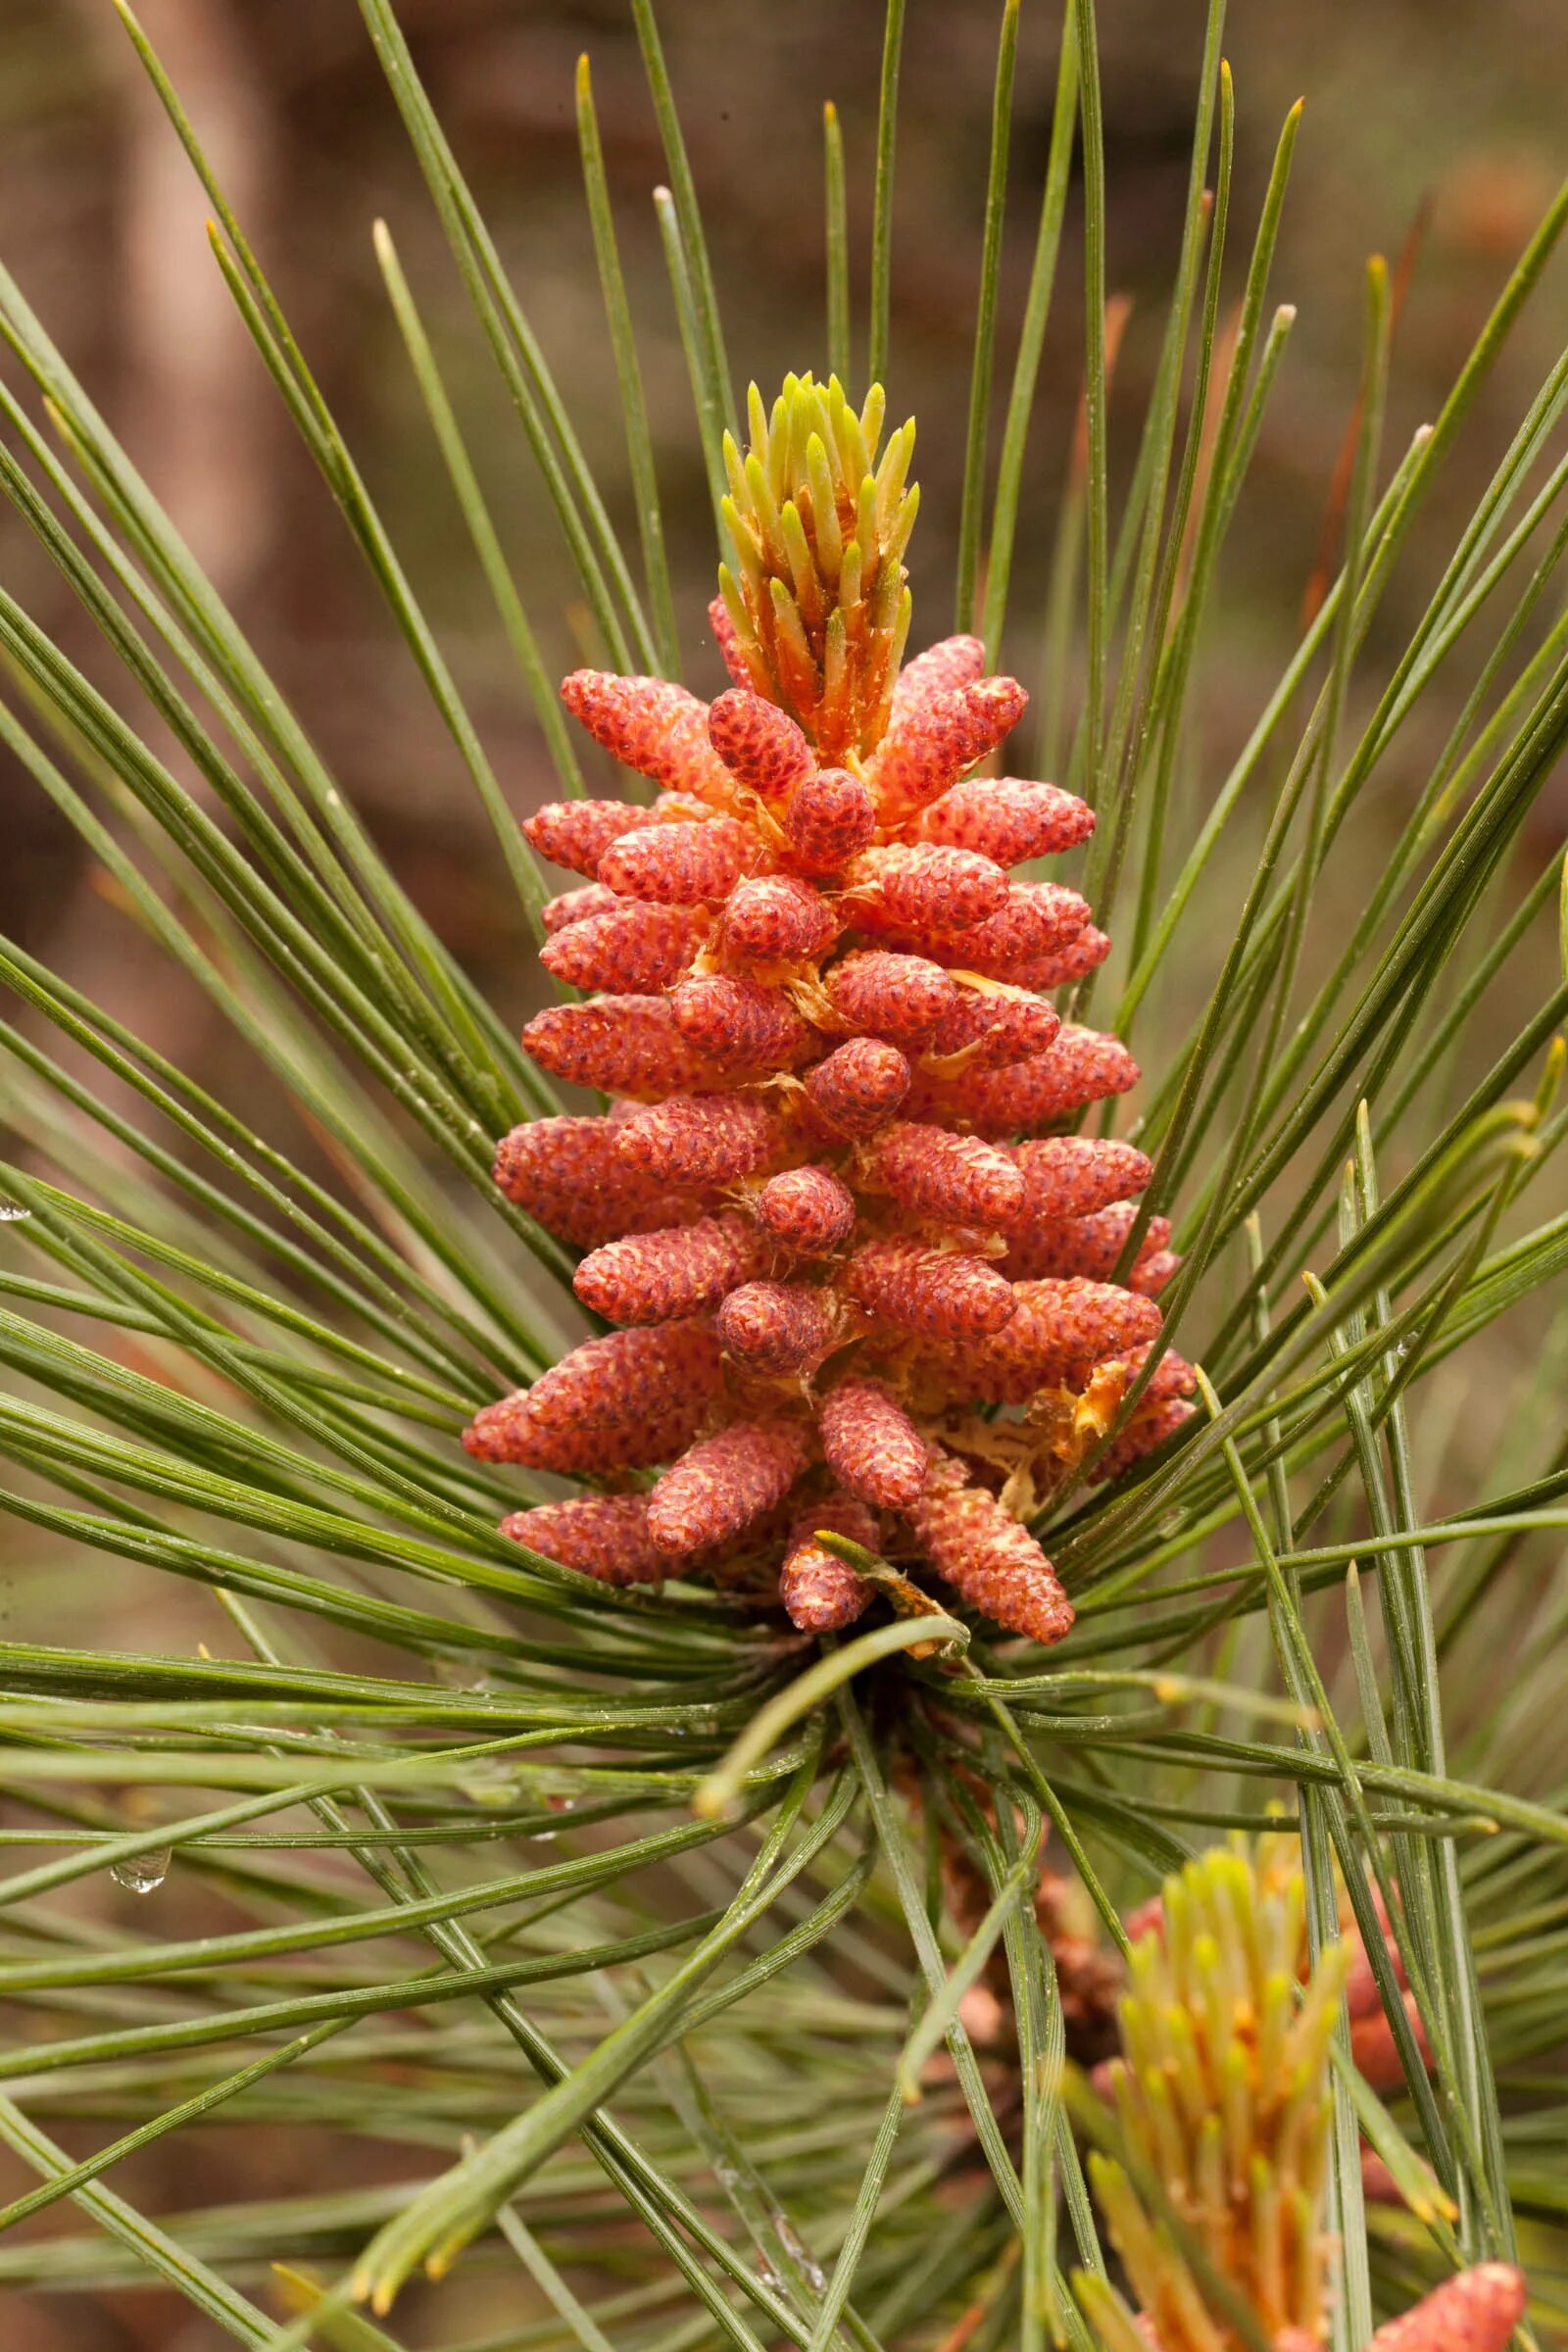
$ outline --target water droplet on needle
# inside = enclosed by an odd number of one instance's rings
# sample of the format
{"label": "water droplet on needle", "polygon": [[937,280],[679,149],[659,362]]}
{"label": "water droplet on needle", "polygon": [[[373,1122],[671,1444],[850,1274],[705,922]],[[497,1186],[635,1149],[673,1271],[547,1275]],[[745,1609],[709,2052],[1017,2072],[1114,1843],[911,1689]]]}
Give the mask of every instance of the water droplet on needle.
{"label": "water droplet on needle", "polygon": [[111,1869],[111,1876],[118,1885],[136,1894],[149,1894],[162,1886],[168,1876],[172,1861],[171,1849],[166,1846],[148,1848],[116,1862]]}

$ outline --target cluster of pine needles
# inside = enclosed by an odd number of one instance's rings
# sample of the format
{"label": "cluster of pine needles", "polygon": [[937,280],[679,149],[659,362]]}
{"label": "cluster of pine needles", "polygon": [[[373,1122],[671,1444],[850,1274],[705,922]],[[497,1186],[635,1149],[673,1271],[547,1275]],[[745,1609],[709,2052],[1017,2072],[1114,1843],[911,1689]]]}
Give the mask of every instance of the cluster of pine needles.
{"label": "cluster of pine needles", "polygon": [[[1556,1666],[1568,1213],[1550,1211],[1567,1015],[1560,855],[1542,856],[1531,815],[1568,736],[1568,355],[1499,452],[1456,544],[1436,564],[1421,532],[1430,496],[1567,223],[1567,191],[1520,258],[1440,412],[1403,448],[1383,437],[1392,302],[1369,269],[1336,568],[1223,773],[1202,753],[1218,579],[1295,313],[1270,296],[1297,124],[1286,122],[1255,222],[1235,210],[1223,0],[1210,0],[1182,244],[1143,413],[1108,399],[1104,148],[1093,0],[1067,0],[1050,156],[1010,377],[998,351],[1017,0],[1002,12],[953,612],[915,614],[913,645],[971,628],[1037,691],[1020,772],[1049,775],[1095,808],[1099,824],[1072,874],[1118,952],[1068,1008],[1133,1045],[1146,1077],[1113,1131],[1149,1153],[1149,1211],[1175,1220],[1166,1332],[1200,1370],[1199,1411],[1130,1475],[1065,1484],[1038,1529],[1078,1614],[1049,1652],[966,1619],[880,1612],[819,1646],[718,1586],[673,1582],[656,1593],[606,1589],[516,1547],[497,1525],[528,1482],[466,1457],[475,1410],[545,1371],[577,1335],[570,1253],[499,1195],[495,1139],[563,1105],[388,867],[293,710],[30,307],[0,270],[0,490],[102,642],[84,668],[0,584],[0,735],[22,789],[43,792],[79,833],[114,918],[166,957],[171,988],[196,990],[231,1035],[220,1100],[52,967],[0,941],[7,1225],[0,1250],[0,1450],[20,1570],[81,1621],[77,1645],[0,1642],[0,2299],[160,2296],[166,2338],[349,2352],[1086,2352],[1125,2336],[1145,2240],[1090,2069],[1113,2047],[1131,1913],[1228,1832],[1267,1831],[1298,1850],[1314,1951],[1360,1933],[1392,2059],[1372,2071],[1343,2018],[1327,2052],[1321,2225],[1335,2279],[1316,2326],[1339,2352],[1456,2272],[1517,2261],[1538,2339],[1568,2319],[1568,1756]],[[636,349],[587,63],[576,85],[582,167],[626,437],[635,543],[617,538],[573,418],[384,0],[359,0],[520,439],[556,516],[597,666],[721,684],[711,643],[681,644]],[[128,8],[121,11],[213,213],[219,270],[452,742],[514,887],[520,972],[552,887],[536,865],[439,636],[190,120]],[[618,788],[583,769],[508,544],[389,235],[375,232],[387,299],[430,427],[409,452],[449,485],[562,795]],[[853,317],[846,153],[825,111],[826,320],[802,321],[799,366],[901,396],[889,346],[903,0],[889,0],[873,159],[867,317]],[[697,194],[650,0],[630,0],[669,182],[655,195],[714,512],[716,561],[727,429],[744,439]],[[1082,205],[1081,432],[1064,454],[1048,611],[1008,603],[1028,444],[1070,200]],[[121,1595],[199,1587],[199,1646],[137,1655],[115,1644]],[[220,2192],[166,2211],[142,2192],[172,2147]],[[1211,2337],[1267,2349],[1255,2312],[1219,2280]]]}

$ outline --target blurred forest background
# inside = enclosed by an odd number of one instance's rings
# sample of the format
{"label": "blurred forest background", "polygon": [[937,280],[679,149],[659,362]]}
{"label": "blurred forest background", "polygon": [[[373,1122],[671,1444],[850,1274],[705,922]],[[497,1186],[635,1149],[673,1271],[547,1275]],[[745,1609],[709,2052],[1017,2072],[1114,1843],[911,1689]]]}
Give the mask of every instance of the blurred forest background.
{"label": "blurred forest background", "polygon": [[[537,993],[515,908],[487,825],[430,703],[233,313],[206,245],[203,200],[108,0],[5,0],[0,10],[0,253],[215,578],[425,910],[510,1017]],[[1199,758],[1183,788],[1200,803],[1278,677],[1313,572],[1356,377],[1364,256],[1415,250],[1396,349],[1386,466],[1436,409],[1563,169],[1561,0],[1234,0],[1227,43],[1239,98],[1235,229],[1239,274],[1282,117],[1298,94],[1308,101],[1272,294],[1300,315],[1219,582]],[[353,0],[142,0],[141,13],[365,470],[519,813],[554,792],[546,759],[409,378],[370,247],[370,222],[386,218],[464,413],[529,611],[557,669],[593,654],[575,641],[557,531],[457,280]],[[579,178],[572,83],[577,54],[589,50],[642,350],[691,684],[719,682],[703,616],[714,561],[710,513],[650,196],[664,172],[625,0],[401,0],[419,67],[538,330],[613,510],[632,535],[617,406]],[[821,103],[834,98],[844,122],[858,257],[867,230],[882,10],[871,0],[661,0],[660,15],[708,223],[736,370],[771,389],[786,368],[823,367]],[[924,517],[913,548],[917,644],[948,630],[999,7],[990,0],[909,0],[897,198],[890,409],[917,415]],[[1125,469],[1153,363],[1180,226],[1202,14],[1198,0],[1102,0],[1112,288],[1130,299],[1112,416],[1112,452]],[[223,1039],[106,902],[66,822],[14,771],[0,766],[0,924],[221,1094]],[[1442,556],[1563,339],[1562,268],[1524,320],[1422,525],[1426,552],[1380,611],[1369,672],[1384,675]],[[1073,206],[1030,452],[1007,665],[1034,684],[1052,531],[1072,438],[1082,328]],[[5,2352],[204,2352],[218,2338],[158,2296],[40,2299],[23,2310],[0,2288]],[[1048,148],[1059,6],[1023,0],[999,374],[1004,398]],[[19,525],[0,517],[6,582],[102,684],[102,654]],[[1470,680],[1463,664],[1405,730],[1380,790],[1413,793]],[[170,1639],[167,1585],[127,1578],[114,1637],[131,1648]],[[154,2209],[220,2200],[241,2177],[170,2150]],[[1536,872],[1568,815],[1562,780],[1539,805],[1524,855]],[[62,1582],[61,1612],[107,1571],[86,1561]],[[289,2154],[273,2136],[244,2164],[270,2164],[287,2194]]]}

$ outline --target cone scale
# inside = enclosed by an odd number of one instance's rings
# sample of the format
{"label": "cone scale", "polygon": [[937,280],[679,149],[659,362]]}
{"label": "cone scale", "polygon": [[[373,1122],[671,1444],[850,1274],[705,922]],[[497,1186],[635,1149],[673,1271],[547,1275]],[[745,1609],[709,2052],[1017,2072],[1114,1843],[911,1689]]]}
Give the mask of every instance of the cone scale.
{"label": "cone scale", "polygon": [[[881,439],[881,391],[858,410],[809,377],[790,378],[769,412],[753,389],[750,448],[726,444],[730,553],[710,617],[732,683],[709,705],[667,681],[576,671],[562,689],[566,708],[612,756],[662,787],[651,808],[591,801],[543,808],[523,828],[539,853],[587,882],[553,903],[545,961],[593,995],[535,1016],[522,1041],[545,1070],[613,1098],[605,1118],[539,1122],[501,1142],[497,1181],[538,1223],[586,1250],[578,1297],[628,1334],[681,1328],[664,1392],[616,1413],[603,1396],[617,1361],[595,1348],[591,1429],[563,1429],[550,1404],[572,1396],[571,1356],[548,1381],[544,1416],[523,1396],[485,1409],[466,1440],[478,1451],[622,1483],[628,1467],[658,1467],[645,1506],[514,1513],[507,1529],[537,1549],[609,1582],[657,1581],[727,1542],[751,1552],[770,1530],[782,1606],[806,1632],[849,1624],[865,1600],[812,1532],[855,1525],[857,1540],[929,1571],[1004,1631],[1051,1643],[1073,1617],[1050,1561],[1000,1496],[1008,1474],[1045,1446],[1029,1419],[976,1420],[988,1397],[1027,1408],[1039,1388],[1079,1392],[1160,1328],[1149,1279],[1163,1228],[1122,1290],[1104,1280],[1150,1165],[1128,1146],[1062,1135],[1086,1106],[1133,1084],[1137,1067],[1116,1039],[1062,1026],[1041,984],[1094,969],[1106,948],[1076,892],[1014,870],[1086,840],[1095,820],[1083,802],[1050,784],[972,772],[1002,747],[1028,699],[1013,679],[987,676],[978,640],[950,637],[905,663],[910,608],[903,557],[915,514],[911,423]],[[1187,1410],[1179,1373],[1117,1439],[1118,1469],[1167,1435]],[[611,1424],[627,1434],[612,1458],[593,1442]],[[651,1450],[665,1430],[685,1441],[666,1457]]]}

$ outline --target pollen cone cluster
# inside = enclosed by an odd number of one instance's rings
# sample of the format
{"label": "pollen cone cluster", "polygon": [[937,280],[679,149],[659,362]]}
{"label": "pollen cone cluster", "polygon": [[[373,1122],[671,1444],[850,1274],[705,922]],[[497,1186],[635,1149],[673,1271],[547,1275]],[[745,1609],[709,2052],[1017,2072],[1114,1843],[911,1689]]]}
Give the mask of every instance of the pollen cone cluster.
{"label": "pollen cone cluster", "polygon": [[[1336,2246],[1323,2229],[1330,2103],[1329,2047],[1342,2000],[1367,1966],[1363,1949],[1347,1937],[1331,1944],[1307,1967],[1305,1885],[1298,1861],[1283,1862],[1283,1841],[1267,1838],[1254,1846],[1239,1838],[1189,1863],[1146,1911],[1117,2011],[1123,2054],[1096,2073],[1114,2100],[1127,2166],[1091,2155],[1091,2180],[1138,2307],[1136,2314],[1104,2278],[1078,2274],[1073,2286],[1106,2352],[1245,2352],[1238,2307],[1276,2352],[1315,2352],[1327,2339]],[[1524,2278],[1511,2265],[1487,2262],[1457,2276],[1372,2336],[1372,2352],[1502,2352],[1525,2305]]]}
{"label": "pollen cone cluster", "polygon": [[[1335,1878],[1339,1931],[1350,1959],[1344,1991],[1352,2060],[1369,2084],[1382,2093],[1400,2089],[1404,2082],[1404,2066],[1394,2031],[1384,2007],[1378,1978],[1359,1928],[1348,1888],[1336,1863]],[[1380,1889],[1369,1881],[1366,1893],[1379,1927],[1388,1967],[1404,2009],[1416,2052],[1430,2065],[1431,2054],[1419,2006],[1409,1985],[1401,1951]],[[1299,1847],[1293,1836],[1270,1833],[1257,1839],[1255,1865],[1261,1888],[1268,1894],[1283,1892],[1300,1877]],[[1125,1924],[1131,1936],[1164,1933],[1164,1896],[1156,1896],[1129,1916]],[[1296,1953],[1296,1975],[1304,1984],[1311,1970],[1309,1943],[1303,1910]]]}
{"label": "pollen cone cluster", "polygon": [[[1048,783],[976,774],[1015,726],[1028,698],[1012,678],[986,675],[980,642],[956,635],[901,664],[910,611],[903,556],[914,515],[910,424],[880,445],[881,391],[859,411],[809,378],[789,379],[769,415],[753,391],[750,450],[726,446],[732,553],[710,618],[733,684],[710,704],[665,680],[577,671],[562,689],[568,710],[613,758],[661,787],[651,807],[589,799],[542,808],[524,827],[538,853],[582,880],[548,908],[545,965],[585,997],[540,1012],[522,1040],[542,1069],[612,1099],[607,1114],[540,1120],[503,1139],[496,1181],[536,1221],[582,1251],[577,1296],[613,1329],[475,1419],[465,1440],[477,1455],[625,1490],[514,1514],[507,1529],[536,1550],[614,1584],[749,1560],[781,1579],[783,1604],[803,1630],[833,1630],[858,1616],[871,1589],[813,1536],[824,1529],[928,1568],[1004,1630],[1052,1642],[1071,1624],[1071,1604],[1021,1518],[1108,1425],[1161,1325],[1155,1297],[1175,1266],[1159,1218],[1117,1276],[1150,1163],[1127,1145],[1069,1132],[1085,1106],[1132,1087],[1139,1071],[1117,1038],[1061,1023],[1052,993],[1093,970],[1109,948],[1077,892],[1016,871],[1085,841],[1095,820],[1083,802]],[[1099,1468],[1114,1475],[1186,1415],[1191,1369],[1167,1353]]]}
{"label": "pollen cone cluster", "polygon": [[[1314,2343],[1323,2336],[1329,2253],[1321,2219],[1329,2116],[1328,2050],[1349,1960],[1345,1945],[1327,1948],[1298,2000],[1298,1953],[1304,1930],[1304,1885],[1299,1869],[1270,1888],[1249,1851],[1239,1845],[1206,1853],[1165,1884],[1161,1928],[1134,1943],[1120,2016],[1123,2055],[1106,2069],[1126,2147],[1147,2164],[1217,2274],[1246,2301],[1270,2340]],[[1094,2185],[1148,2327],[1165,2352],[1241,2352],[1242,2337],[1204,2305],[1169,2224],[1147,2212],[1126,2170],[1096,2156],[1091,2161]]]}

